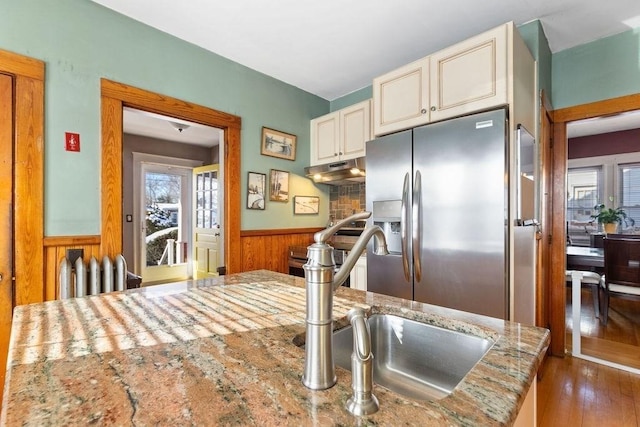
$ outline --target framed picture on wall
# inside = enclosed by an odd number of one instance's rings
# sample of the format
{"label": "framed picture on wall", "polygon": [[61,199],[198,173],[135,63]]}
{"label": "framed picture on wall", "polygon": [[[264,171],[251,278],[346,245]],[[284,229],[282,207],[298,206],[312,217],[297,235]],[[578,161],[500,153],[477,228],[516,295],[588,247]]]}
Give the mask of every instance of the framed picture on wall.
{"label": "framed picture on wall", "polygon": [[280,158],[294,161],[296,156],[297,136],[264,127],[262,129],[261,154],[264,155]]}
{"label": "framed picture on wall", "polygon": [[288,202],[289,198],[289,172],[271,169],[270,174],[270,200],[278,202]]}
{"label": "framed picture on wall", "polygon": [[266,177],[266,174],[253,172],[248,172],[247,197],[247,208],[250,209],[265,210]]}
{"label": "framed picture on wall", "polygon": [[299,215],[311,215],[319,213],[319,196],[294,196],[294,214]]}

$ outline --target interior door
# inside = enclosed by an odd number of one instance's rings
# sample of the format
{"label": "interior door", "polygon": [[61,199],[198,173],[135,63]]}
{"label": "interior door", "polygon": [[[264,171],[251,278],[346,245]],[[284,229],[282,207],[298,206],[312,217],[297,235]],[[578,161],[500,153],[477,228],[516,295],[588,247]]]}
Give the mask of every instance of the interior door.
{"label": "interior door", "polygon": [[[12,215],[13,161],[13,140],[12,136],[13,122],[13,77],[0,73],[0,386],[4,385],[5,369],[11,328],[13,304],[13,255],[12,238],[13,234]],[[2,396],[2,391],[0,387],[0,401]]]}
{"label": "interior door", "polygon": [[194,279],[217,276],[220,257],[220,238],[221,234],[219,200],[219,168],[217,164],[204,166],[193,169],[194,194],[194,232],[193,241]]}

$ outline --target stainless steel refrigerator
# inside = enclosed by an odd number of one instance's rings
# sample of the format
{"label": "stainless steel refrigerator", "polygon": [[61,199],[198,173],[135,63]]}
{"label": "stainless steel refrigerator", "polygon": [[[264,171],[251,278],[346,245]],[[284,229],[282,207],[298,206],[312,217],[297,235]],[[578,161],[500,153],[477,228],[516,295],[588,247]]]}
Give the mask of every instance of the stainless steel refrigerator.
{"label": "stainless steel refrigerator", "polygon": [[371,243],[367,251],[367,287],[370,291],[505,319],[509,314],[508,275],[508,130],[506,110],[500,109],[427,125],[376,139],[367,143],[366,200],[367,210],[373,212],[369,222],[382,226],[387,238],[390,254],[385,256],[374,255]]}

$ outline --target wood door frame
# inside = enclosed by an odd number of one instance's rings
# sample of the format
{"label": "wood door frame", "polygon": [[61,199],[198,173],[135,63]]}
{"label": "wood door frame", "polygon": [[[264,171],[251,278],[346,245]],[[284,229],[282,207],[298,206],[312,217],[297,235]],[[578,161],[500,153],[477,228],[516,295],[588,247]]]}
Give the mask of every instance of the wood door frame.
{"label": "wood door frame", "polygon": [[545,92],[541,90],[540,101],[540,131],[539,158],[541,162],[540,172],[539,201],[539,210],[541,231],[538,242],[539,246],[536,270],[536,326],[550,328],[549,312],[550,263],[550,243],[553,206],[551,196],[552,192],[551,179],[551,174],[553,162],[552,149],[552,139],[553,125],[550,104]]}
{"label": "wood door frame", "polygon": [[551,240],[550,244],[551,256],[549,290],[551,342],[551,354],[559,356],[564,355],[566,343],[565,325],[566,321],[565,316],[566,299],[565,284],[566,256],[566,183],[568,153],[567,134],[566,129],[569,122],[603,116],[640,109],[640,93],[616,98],[554,110],[552,114],[553,120],[553,164],[551,173],[552,187],[552,204],[553,208],[551,230]]}
{"label": "wood door frame", "polygon": [[13,238],[14,244],[14,269],[13,273],[14,287],[14,306],[44,301],[44,254],[43,250],[44,230],[44,92],[45,62],[0,49],[0,72],[10,75],[14,78],[14,130],[13,134],[14,154],[13,162],[14,168]]}
{"label": "wood door frame", "polygon": [[225,257],[224,262],[227,273],[241,272],[240,213],[240,183],[241,121],[240,117],[195,104],[102,78],[101,83],[101,133],[102,149],[101,172],[101,253],[108,256],[113,256],[122,252],[122,162],[123,140],[123,107],[129,107],[194,122],[224,130],[224,193]]}
{"label": "wood door frame", "polygon": [[[10,160],[12,172],[11,185],[12,199],[11,216],[12,230],[3,237],[12,241],[12,260],[11,271],[4,271],[4,277],[0,285],[12,287],[0,307],[3,312],[0,327],[0,384],[4,384],[13,310],[15,306],[43,301],[45,297],[44,280],[44,253],[43,249],[44,229],[44,135],[44,88],[45,66],[44,62],[0,49],[0,73],[10,77],[12,86],[10,106],[12,119],[9,141],[0,141],[1,144],[12,144],[12,156]],[[0,402],[4,393],[0,388]]]}

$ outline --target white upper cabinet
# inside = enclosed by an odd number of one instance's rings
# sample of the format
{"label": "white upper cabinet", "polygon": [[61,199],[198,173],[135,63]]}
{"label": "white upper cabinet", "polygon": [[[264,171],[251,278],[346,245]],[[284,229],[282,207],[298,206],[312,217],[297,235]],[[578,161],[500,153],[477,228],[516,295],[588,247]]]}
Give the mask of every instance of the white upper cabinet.
{"label": "white upper cabinet", "polygon": [[500,105],[507,104],[507,27],[503,25],[438,52],[430,56],[430,72],[431,91],[430,121],[436,121]]}
{"label": "white upper cabinet", "polygon": [[339,137],[340,133],[339,124],[339,112],[334,112],[327,115],[311,120],[310,126],[311,130],[310,141],[310,162],[311,166],[330,162],[338,159],[339,147]]}
{"label": "white upper cabinet", "polygon": [[388,134],[396,131],[421,125],[429,122],[429,58],[423,58],[374,79],[373,83],[374,135]]}
{"label": "white upper cabinet", "polygon": [[[535,67],[531,55],[511,22],[510,22],[454,45],[374,79],[373,84],[374,135],[379,136],[397,131],[502,105],[512,105],[516,96],[528,103],[535,94],[535,79],[530,79]],[[522,76],[516,75],[523,72]]]}
{"label": "white upper cabinet", "polygon": [[311,131],[310,140],[311,155],[310,160],[311,166],[365,156],[365,143],[372,138],[371,125],[371,101],[367,100],[312,120],[310,124]]}

